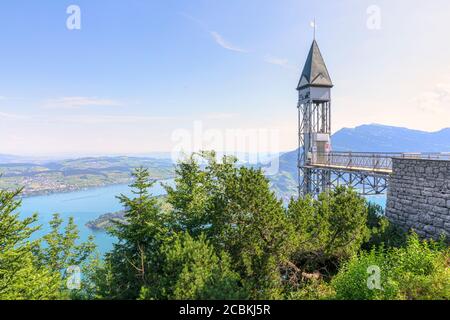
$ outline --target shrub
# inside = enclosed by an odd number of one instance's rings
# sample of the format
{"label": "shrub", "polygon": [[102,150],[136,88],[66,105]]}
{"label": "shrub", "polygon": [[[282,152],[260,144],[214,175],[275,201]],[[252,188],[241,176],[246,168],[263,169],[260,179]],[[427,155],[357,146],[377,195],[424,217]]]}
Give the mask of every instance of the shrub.
{"label": "shrub", "polygon": [[159,297],[149,297],[150,290],[145,289],[141,291],[141,299],[155,298],[183,300],[204,299],[214,300],[219,299],[241,299],[246,297],[246,295],[240,286],[240,280],[239,275],[231,270],[229,257],[225,252],[219,256],[214,253],[214,248],[208,243],[202,234],[198,240],[193,239],[187,232],[174,236],[173,242],[168,239],[163,245],[161,250],[165,263],[160,278]]}
{"label": "shrub", "polygon": [[392,224],[390,222],[384,215],[384,209],[380,205],[369,202],[368,201],[367,206],[368,211],[367,226],[370,230],[371,237],[367,242],[363,244],[362,248],[368,250],[375,246],[396,247],[400,247],[406,245],[407,236],[407,232]]}
{"label": "shrub", "polygon": [[312,280],[307,284],[303,287],[297,290],[288,293],[286,299],[289,300],[330,300],[335,299],[335,292],[333,287],[328,283],[322,280]]}
{"label": "shrub", "polygon": [[[438,244],[431,241],[420,241],[417,235],[413,234],[408,238],[406,247],[388,249],[378,248],[368,252],[362,252],[354,257],[347,263],[343,267],[333,280],[332,285],[336,291],[336,298],[341,299],[356,299],[360,300],[375,299],[408,299],[412,300],[435,299],[450,299],[450,271],[448,267],[448,249],[442,244]],[[368,274],[372,270],[379,271],[379,286],[377,286],[376,275]]]}
{"label": "shrub", "polygon": [[335,274],[337,269],[342,262],[347,260],[359,251],[362,244],[367,241],[370,233],[367,224],[367,212],[366,201],[351,189],[341,187],[331,192],[321,194],[317,200],[307,197],[303,199],[292,200],[287,211],[288,220],[295,230],[295,250],[292,258],[297,266],[308,272],[319,271],[324,275],[331,276]]}

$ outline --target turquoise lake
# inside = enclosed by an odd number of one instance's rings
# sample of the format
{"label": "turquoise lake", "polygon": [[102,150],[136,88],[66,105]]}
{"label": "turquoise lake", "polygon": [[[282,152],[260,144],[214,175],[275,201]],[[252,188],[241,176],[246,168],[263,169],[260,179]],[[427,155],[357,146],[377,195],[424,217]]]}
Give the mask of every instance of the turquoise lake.
{"label": "turquoise lake", "polygon": [[[123,209],[119,201],[115,196],[123,194],[131,197],[131,192],[129,186],[125,185],[115,185],[106,187],[85,190],[67,193],[60,193],[42,196],[31,197],[23,199],[21,207],[19,211],[22,218],[31,216],[34,213],[38,213],[38,224],[43,227],[32,236],[39,237],[46,233],[50,230],[49,223],[52,218],[54,213],[59,213],[66,222],[69,217],[73,217],[80,231],[80,238],[85,241],[90,235],[94,236],[99,251],[103,254],[111,249],[115,240],[105,232],[99,231],[93,231],[85,226],[86,223],[97,218],[102,214],[116,212]],[[156,196],[165,194],[165,191],[158,181],[151,190],[151,193]]]}
{"label": "turquoise lake", "polygon": [[[116,212],[123,209],[116,196],[122,194],[131,196],[130,188],[126,185],[116,185],[112,186],[67,193],[61,193],[42,196],[31,197],[23,199],[22,206],[20,212],[22,218],[29,216],[37,212],[39,217],[38,224],[43,226],[33,237],[39,237],[49,232],[49,223],[54,213],[59,213],[66,222],[69,217],[74,217],[75,222],[79,228],[81,240],[86,240],[90,235],[94,236],[99,252],[103,254],[111,249],[115,240],[105,232],[99,231],[94,231],[84,226],[87,222],[93,220],[106,213]],[[156,196],[165,194],[165,190],[158,181],[151,190],[151,193]],[[378,196],[374,197],[369,197],[369,200],[385,207],[386,201],[386,196]],[[171,183],[171,181],[166,181],[164,183]]]}

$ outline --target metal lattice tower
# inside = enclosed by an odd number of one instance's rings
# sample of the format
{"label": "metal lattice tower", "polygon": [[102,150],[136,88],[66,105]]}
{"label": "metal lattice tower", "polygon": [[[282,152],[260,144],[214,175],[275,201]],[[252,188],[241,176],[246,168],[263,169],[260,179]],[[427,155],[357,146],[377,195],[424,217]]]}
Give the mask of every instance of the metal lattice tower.
{"label": "metal lattice tower", "polygon": [[329,171],[316,168],[312,165],[331,152],[331,89],[333,85],[326,66],[316,41],[314,40],[310,50],[297,88],[299,95],[298,105],[299,123],[299,155],[298,159],[299,173],[299,192],[302,197],[307,194],[316,195],[327,190],[331,184],[331,175]]}
{"label": "metal lattice tower", "polygon": [[321,193],[342,185],[356,189],[363,195],[376,195],[384,193],[387,189],[390,176],[392,172],[392,159],[396,157],[417,157],[418,154],[387,153],[347,152],[332,152],[331,147],[331,89],[333,85],[316,40],[314,40],[310,50],[297,87],[299,95],[298,105],[299,123],[299,153],[298,157],[299,179],[299,196],[311,195],[315,198]]}

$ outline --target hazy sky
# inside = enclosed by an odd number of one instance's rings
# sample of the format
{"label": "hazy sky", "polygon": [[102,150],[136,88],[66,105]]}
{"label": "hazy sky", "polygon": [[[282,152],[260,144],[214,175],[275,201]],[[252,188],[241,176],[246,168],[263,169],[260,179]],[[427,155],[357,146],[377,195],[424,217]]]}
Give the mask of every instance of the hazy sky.
{"label": "hazy sky", "polygon": [[[312,40],[311,20],[317,19],[317,39],[334,83],[332,108],[333,130],[368,123],[378,123],[434,131],[450,126],[450,1],[446,0],[369,0],[320,0],[314,1],[292,0],[60,0],[24,1],[3,1],[0,5],[0,153],[25,154],[87,153],[141,153],[153,151],[171,151],[175,147],[177,134],[186,134],[201,126],[203,131],[215,129],[218,134],[231,130],[270,130],[280,133],[276,150],[291,150],[297,146],[297,95],[295,88]],[[81,30],[69,30],[66,25],[68,6],[76,4],[81,10]]]}

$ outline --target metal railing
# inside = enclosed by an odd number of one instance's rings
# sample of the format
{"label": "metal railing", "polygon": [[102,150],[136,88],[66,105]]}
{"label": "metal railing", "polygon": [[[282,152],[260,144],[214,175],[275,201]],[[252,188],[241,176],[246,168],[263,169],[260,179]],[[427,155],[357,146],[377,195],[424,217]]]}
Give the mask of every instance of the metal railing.
{"label": "metal railing", "polygon": [[446,152],[448,153],[402,153],[400,157],[401,158],[412,159],[431,160],[439,160],[450,161],[450,152]]}
{"label": "metal railing", "polygon": [[381,171],[392,170],[392,159],[395,158],[414,159],[435,160],[450,160],[450,153],[377,153],[355,152],[333,152],[329,153],[313,153],[309,160],[311,165],[320,165],[332,167],[344,167],[348,169],[360,169],[376,171]]}

